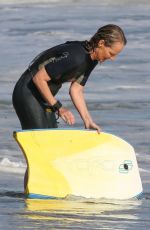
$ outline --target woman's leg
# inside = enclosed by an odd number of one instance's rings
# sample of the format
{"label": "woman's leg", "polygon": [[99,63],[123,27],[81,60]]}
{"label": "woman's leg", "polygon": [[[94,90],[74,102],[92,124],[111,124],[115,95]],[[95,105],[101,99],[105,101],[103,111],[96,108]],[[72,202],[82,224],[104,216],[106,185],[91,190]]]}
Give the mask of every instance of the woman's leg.
{"label": "woman's leg", "polygon": [[[57,128],[57,123],[56,119],[55,114],[51,112],[47,112],[43,102],[41,99],[38,95],[38,94],[28,88],[27,85],[23,85],[21,81],[17,83],[13,93],[13,105],[15,109],[21,124],[23,130],[24,129],[36,129],[53,128]],[[27,169],[24,178],[24,188],[26,188],[28,180],[28,171]]]}

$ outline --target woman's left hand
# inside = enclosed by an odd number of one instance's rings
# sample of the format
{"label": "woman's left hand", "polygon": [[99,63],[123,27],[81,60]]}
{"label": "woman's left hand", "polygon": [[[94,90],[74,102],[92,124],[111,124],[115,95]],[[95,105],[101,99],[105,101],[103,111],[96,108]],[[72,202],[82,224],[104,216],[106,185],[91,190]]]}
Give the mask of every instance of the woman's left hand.
{"label": "woman's left hand", "polygon": [[101,130],[100,126],[95,123],[96,122],[91,121],[87,123],[85,123],[85,128],[88,129],[92,129],[97,130],[97,131],[100,135]]}

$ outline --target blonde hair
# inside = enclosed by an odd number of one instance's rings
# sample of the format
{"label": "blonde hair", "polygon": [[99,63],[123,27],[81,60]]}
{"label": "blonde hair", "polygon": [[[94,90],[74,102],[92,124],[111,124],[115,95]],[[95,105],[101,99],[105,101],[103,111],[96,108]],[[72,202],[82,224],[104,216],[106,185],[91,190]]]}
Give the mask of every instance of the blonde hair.
{"label": "blonde hair", "polygon": [[105,44],[105,46],[111,47],[113,43],[118,42],[122,42],[125,46],[127,42],[127,40],[123,31],[119,26],[112,24],[108,24],[98,29],[96,33],[93,35],[89,41],[86,41],[86,46],[89,51],[93,50],[97,47],[100,40],[104,40]]}

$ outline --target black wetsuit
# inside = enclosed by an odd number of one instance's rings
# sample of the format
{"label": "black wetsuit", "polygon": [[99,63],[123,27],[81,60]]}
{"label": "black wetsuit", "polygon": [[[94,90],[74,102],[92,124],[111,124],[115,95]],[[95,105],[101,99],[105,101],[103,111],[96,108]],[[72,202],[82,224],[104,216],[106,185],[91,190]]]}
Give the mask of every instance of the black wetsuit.
{"label": "black wetsuit", "polygon": [[17,114],[21,123],[22,129],[52,128],[58,127],[56,121],[55,114],[51,112],[47,112],[46,107],[46,103],[37,89],[32,80],[33,76],[44,66],[47,73],[51,79],[48,83],[48,85],[53,95],[56,95],[58,91],[61,87],[64,82],[71,81],[75,81],[84,86],[91,72],[97,64],[97,61],[92,61],[89,53],[86,48],[86,42],[75,41],[71,42],[67,42],[44,51],[37,56],[31,63],[28,68],[23,74],[16,84],[13,94],[13,104]]}

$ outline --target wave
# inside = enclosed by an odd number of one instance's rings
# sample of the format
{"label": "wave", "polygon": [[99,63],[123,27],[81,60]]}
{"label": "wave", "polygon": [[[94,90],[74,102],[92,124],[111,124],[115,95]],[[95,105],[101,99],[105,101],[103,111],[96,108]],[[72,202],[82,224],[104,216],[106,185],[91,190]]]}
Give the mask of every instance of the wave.
{"label": "wave", "polygon": [[37,31],[37,30],[34,32],[33,33],[31,31],[30,34],[32,33],[34,37],[35,36],[39,36],[38,37],[40,36],[42,40],[42,38],[46,39],[45,38],[50,36],[56,38],[59,36],[63,39],[73,39],[71,38],[75,35],[74,34],[73,32],[69,32],[60,30],[55,30],[57,29],[50,31],[43,31],[41,30]]}
{"label": "wave", "polygon": [[[91,1],[94,3],[99,3],[103,5],[113,5],[120,4],[118,5],[129,4],[148,4],[150,3],[149,0],[122,0],[123,1],[117,0],[101,0],[100,2],[96,0]],[[16,3],[22,4],[27,3],[41,3],[39,4],[47,3],[55,3],[59,2],[62,3],[62,2],[61,0],[42,0],[42,3],[41,2],[40,0],[7,0],[7,3],[6,0],[1,0],[1,3],[7,4]],[[64,0],[63,2],[78,2],[76,3],[81,2],[88,4],[87,3],[87,1],[85,0]]]}
{"label": "wave", "polygon": [[[57,201],[56,202],[60,200],[61,201],[70,201],[83,203],[88,204],[93,204],[110,205],[128,205],[135,204],[133,205],[138,205],[140,204],[140,200],[145,199],[150,200],[150,193],[143,193],[143,195],[141,198],[141,199],[134,198],[127,200],[108,199],[104,198],[87,198],[80,196],[72,195],[68,195],[64,198],[60,198],[52,199],[53,200]],[[0,197],[20,198],[26,198],[26,195],[21,191],[17,192],[15,191],[3,190],[1,191],[0,192]],[[36,201],[43,203],[43,204],[48,202],[48,200],[48,199],[40,199],[35,201],[38,202]],[[30,201],[34,203],[34,199],[29,200],[27,201],[30,202]],[[49,201],[51,201],[51,199],[49,199]]]}
{"label": "wave", "polygon": [[24,163],[20,161],[16,162],[12,161],[8,158],[3,158],[0,162],[0,171],[5,172],[17,173],[22,174],[25,172],[26,168],[26,164],[24,164]]}
{"label": "wave", "polygon": [[[20,3],[18,4],[32,3],[30,4],[35,3],[41,3],[41,1],[39,0],[7,0],[7,3],[5,0],[1,0],[0,4],[1,3],[2,4],[15,4]],[[61,2],[61,0],[42,0],[42,4],[45,3],[54,3]]]}
{"label": "wave", "polygon": [[119,85],[121,86],[117,86],[112,89],[121,90],[128,90],[141,89],[147,89],[148,88],[149,90],[149,86],[142,86],[138,85],[140,86],[136,85]]}
{"label": "wave", "polygon": [[144,102],[138,101],[140,102],[136,101],[96,101],[92,100],[94,101],[87,100],[88,108],[89,106],[90,111],[94,110],[98,111],[99,110],[108,110],[112,109],[110,110],[123,109],[131,109],[129,110],[134,109],[132,110],[137,109],[148,109],[149,107],[149,102],[143,101]]}
{"label": "wave", "polygon": [[25,194],[21,192],[9,191],[0,191],[0,197],[4,197],[17,198],[25,198]]}

